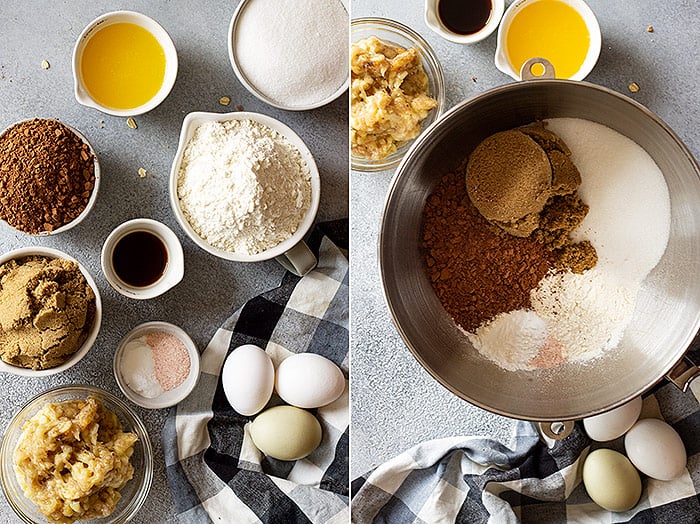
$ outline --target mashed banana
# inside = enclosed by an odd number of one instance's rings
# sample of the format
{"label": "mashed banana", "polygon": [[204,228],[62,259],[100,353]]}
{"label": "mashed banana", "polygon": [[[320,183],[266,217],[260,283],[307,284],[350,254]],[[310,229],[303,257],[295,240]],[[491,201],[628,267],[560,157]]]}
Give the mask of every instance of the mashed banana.
{"label": "mashed banana", "polygon": [[14,466],[16,477],[26,496],[36,504],[39,510],[50,522],[69,523],[79,520],[105,517],[113,512],[121,496],[119,490],[133,477],[134,469],[130,462],[137,436],[132,433],[125,433],[116,415],[109,410],[93,395],[84,400],[72,400],[56,403],[48,403],[30,419],[26,422],[14,453]]}
{"label": "mashed banana", "polygon": [[387,157],[405,142],[417,137],[420,132],[420,124],[438,103],[428,95],[428,78],[423,69],[419,51],[414,47],[406,49],[385,43],[375,37],[370,37],[351,44],[351,134],[352,154],[357,157],[376,160]]}

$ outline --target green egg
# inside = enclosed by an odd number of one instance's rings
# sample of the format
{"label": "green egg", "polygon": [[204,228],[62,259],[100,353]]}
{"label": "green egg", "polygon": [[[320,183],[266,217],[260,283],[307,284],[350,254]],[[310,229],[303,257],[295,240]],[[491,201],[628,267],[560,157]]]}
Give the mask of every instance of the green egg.
{"label": "green egg", "polygon": [[583,465],[583,483],[591,499],[597,504],[607,510],[617,512],[629,510],[635,506],[639,500],[642,490],[641,480],[639,474],[627,457],[616,451],[608,449],[597,449],[589,454]]}
{"label": "green egg", "polygon": [[256,447],[266,455],[276,459],[292,461],[304,458],[317,448],[321,442],[322,432],[320,424],[316,418],[305,409],[285,405],[273,407],[264,411],[257,416],[250,427],[250,435]]}

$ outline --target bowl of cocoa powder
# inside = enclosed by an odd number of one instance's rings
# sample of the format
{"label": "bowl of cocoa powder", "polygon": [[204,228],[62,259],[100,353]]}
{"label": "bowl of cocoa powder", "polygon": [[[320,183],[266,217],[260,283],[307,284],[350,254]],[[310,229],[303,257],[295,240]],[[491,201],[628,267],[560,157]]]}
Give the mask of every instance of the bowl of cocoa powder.
{"label": "bowl of cocoa powder", "polygon": [[15,123],[0,134],[0,219],[15,229],[25,234],[45,236],[58,234],[74,227],[86,218],[96,201],[100,178],[100,166],[94,150],[84,135],[72,127],[53,119],[36,118]]}

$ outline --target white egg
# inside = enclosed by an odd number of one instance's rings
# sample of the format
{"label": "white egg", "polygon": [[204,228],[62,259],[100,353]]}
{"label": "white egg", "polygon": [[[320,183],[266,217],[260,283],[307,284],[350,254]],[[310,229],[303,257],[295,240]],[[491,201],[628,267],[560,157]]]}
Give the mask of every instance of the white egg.
{"label": "white egg", "polygon": [[597,449],[589,454],[584,461],[582,473],[582,479],[588,494],[594,502],[605,509],[616,512],[629,510],[637,504],[641,495],[642,489],[641,479],[637,471],[627,457],[616,451],[608,449]]}
{"label": "white egg", "polygon": [[636,422],[640,414],[642,407],[642,396],[633,399],[625,404],[607,412],[584,419],[583,424],[587,434],[591,439],[601,442],[609,441],[618,438],[627,432]]}
{"label": "white egg", "polygon": [[341,396],[345,387],[345,379],[341,370],[330,360],[320,355],[311,353],[301,353],[286,358],[278,367],[275,382],[277,392],[282,399],[289,404],[303,408],[315,408],[329,404]]}
{"label": "white egg", "polygon": [[687,459],[685,447],[678,433],[667,423],[658,419],[649,418],[639,420],[625,436],[625,450],[627,455],[636,468],[650,477],[660,480],[670,480],[679,476],[685,471]]}
{"label": "white egg", "polygon": [[254,415],[263,409],[271,397],[274,385],[274,368],[271,358],[263,349],[251,344],[247,344],[238,347],[228,355],[222,370],[221,378],[224,392],[229,403],[238,413],[248,416]]}

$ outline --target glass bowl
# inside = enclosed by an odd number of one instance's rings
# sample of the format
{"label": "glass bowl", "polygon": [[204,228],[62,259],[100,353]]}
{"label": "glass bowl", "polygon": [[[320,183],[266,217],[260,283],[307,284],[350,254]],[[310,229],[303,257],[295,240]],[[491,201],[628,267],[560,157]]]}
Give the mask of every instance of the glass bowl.
{"label": "glass bowl", "polygon": [[151,444],[146,428],[138,417],[126,403],[107,391],[88,385],[71,385],[47,390],[28,401],[11,420],[5,431],[0,448],[1,474],[2,487],[7,501],[23,523],[44,523],[49,522],[38,510],[35,504],[25,496],[15,476],[13,455],[25,422],[33,416],[47,403],[86,398],[90,395],[94,395],[111,411],[118,417],[124,431],[134,432],[138,436],[131,459],[134,470],[133,478],[120,490],[121,498],[112,514],[107,517],[87,521],[92,523],[106,524],[122,523],[130,521],[146,500],[151,485],[153,474],[153,460]]}
{"label": "glass bowl", "polygon": [[[421,133],[436,120],[443,113],[445,105],[445,89],[442,69],[433,49],[418,33],[403,24],[389,19],[379,18],[360,18],[352,21],[351,26],[351,41],[356,42],[367,37],[374,36],[386,43],[394,44],[405,48],[416,47],[421,55],[423,68],[428,78],[428,94],[437,101],[437,106],[432,110],[421,124]],[[387,170],[397,166],[415,139],[403,143],[394,153],[380,160],[372,160],[351,155],[351,165],[353,170],[369,172]]]}

